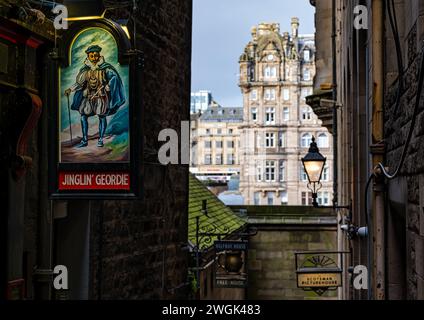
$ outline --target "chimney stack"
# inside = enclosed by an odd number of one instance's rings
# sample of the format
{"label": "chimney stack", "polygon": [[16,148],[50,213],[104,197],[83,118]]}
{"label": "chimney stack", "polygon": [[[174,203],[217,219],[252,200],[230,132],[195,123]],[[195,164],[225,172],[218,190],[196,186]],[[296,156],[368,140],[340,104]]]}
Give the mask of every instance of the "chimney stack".
{"label": "chimney stack", "polygon": [[295,17],[294,16],[291,20],[292,34],[292,36],[293,40],[298,38],[299,23],[299,18]]}

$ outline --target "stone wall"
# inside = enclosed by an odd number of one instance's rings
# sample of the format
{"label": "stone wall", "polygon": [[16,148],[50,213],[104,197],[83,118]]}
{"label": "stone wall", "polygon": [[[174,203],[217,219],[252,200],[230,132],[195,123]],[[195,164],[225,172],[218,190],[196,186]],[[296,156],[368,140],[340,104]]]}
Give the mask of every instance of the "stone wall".
{"label": "stone wall", "polygon": [[337,251],[337,221],[331,210],[315,209],[311,207],[287,206],[262,207],[258,206],[249,206],[245,207],[231,207],[235,211],[246,210],[250,228],[257,228],[258,234],[249,238],[248,269],[249,286],[247,293],[247,299],[269,300],[280,300],[337,299],[337,291],[326,292],[322,297],[313,292],[306,292],[297,287],[295,252]]}
{"label": "stone wall", "polygon": [[[143,109],[144,140],[145,156],[143,190],[145,200],[133,202],[117,201],[92,202],[91,298],[114,299],[151,299],[186,298],[185,285],[187,274],[187,253],[180,250],[187,240],[188,165],[164,167],[158,164],[157,153],[160,146],[158,139],[159,131],[169,127],[180,133],[181,121],[189,120],[191,61],[191,24],[192,0],[177,0],[165,1],[149,0],[140,2],[140,8],[137,18],[137,47],[144,52],[145,63],[143,81],[139,86],[143,96],[138,107]],[[99,228],[99,224],[103,218],[103,228]],[[101,287],[99,291],[99,280]]]}
{"label": "stone wall", "polygon": [[301,289],[297,288],[296,278],[295,257],[295,252],[302,251],[331,251],[336,250],[336,230],[303,230],[300,228],[296,230],[281,229],[279,230],[261,230],[256,236],[251,238],[249,254],[249,286],[248,299],[273,300],[296,300],[330,298],[335,298],[337,295],[333,292],[326,293],[321,297],[312,292],[306,292]]}
{"label": "stone wall", "polygon": [[[388,230],[389,247],[388,254],[397,255],[393,259],[393,264],[388,266],[389,279],[391,279],[391,274],[398,273],[402,275],[389,282],[389,287],[398,289],[391,292],[393,298],[424,299],[424,214],[423,210],[424,201],[423,197],[424,191],[423,177],[424,171],[423,159],[424,155],[424,101],[421,97],[419,113],[405,163],[398,178],[389,184],[388,188],[390,196],[388,221],[394,226],[397,219],[403,227],[399,230],[395,228]],[[392,172],[398,165],[406,141],[417,96],[418,80],[423,49],[422,41],[424,37],[424,3],[420,1],[398,1],[396,5],[396,11],[400,27],[402,51],[405,66],[404,87],[401,103],[397,111],[395,109],[396,96],[398,87],[397,74],[396,54],[393,43],[393,38],[388,21],[386,27],[388,40],[386,44],[386,75],[385,121],[386,161]],[[405,247],[398,250],[392,250],[397,243],[403,243]]]}

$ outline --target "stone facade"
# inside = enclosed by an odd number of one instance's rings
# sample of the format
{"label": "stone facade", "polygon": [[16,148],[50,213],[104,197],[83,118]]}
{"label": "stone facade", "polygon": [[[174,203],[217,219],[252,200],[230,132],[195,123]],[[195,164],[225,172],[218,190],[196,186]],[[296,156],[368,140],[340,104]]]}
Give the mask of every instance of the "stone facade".
{"label": "stone facade", "polygon": [[196,115],[192,116],[191,136],[191,162],[190,171],[194,174],[201,180],[212,180],[218,182],[227,182],[232,175],[238,175],[240,172],[240,138],[239,127],[243,121],[241,108],[224,108],[214,102],[202,115]]}
{"label": "stone facade", "polygon": [[[390,264],[387,272],[389,277],[387,294],[388,298],[398,299],[400,298],[424,300],[424,178],[424,167],[421,162],[424,154],[423,144],[424,140],[424,101],[421,96],[418,114],[414,131],[408,150],[405,163],[398,178],[387,185],[390,202],[388,213],[388,256]],[[385,104],[384,133],[386,145],[386,152],[387,166],[393,170],[398,166],[399,160],[408,136],[417,97],[418,85],[418,80],[421,70],[421,62],[424,57],[423,53],[424,27],[424,4],[420,1],[397,1],[395,10],[399,24],[402,52],[404,60],[404,80],[401,104],[396,111],[396,97],[399,81],[394,77],[397,72],[396,63],[396,53],[393,47],[393,36],[388,32],[388,40],[385,49],[387,53],[385,79]],[[399,246],[403,243],[404,247]]]}
{"label": "stone facade", "polygon": [[[383,163],[392,174],[399,165],[411,124],[415,104],[417,100],[418,78],[423,55],[424,23],[424,4],[420,1],[396,1],[393,9],[390,1],[337,1],[335,20],[336,30],[336,57],[332,58],[328,47],[319,49],[322,59],[337,63],[337,101],[342,107],[338,113],[338,151],[339,203],[353,202],[352,222],[358,226],[369,226],[370,237],[365,239],[355,238],[350,241],[343,235],[339,242],[339,250],[353,249],[349,265],[366,265],[370,273],[370,292],[345,288],[343,299],[424,299],[423,265],[424,261],[423,204],[423,167],[421,161],[423,154],[424,133],[422,126],[424,114],[421,99],[412,139],[408,147],[405,162],[394,179],[381,179],[379,170],[370,188],[366,190],[367,181],[377,163]],[[316,8],[316,18],[317,39],[325,37],[331,46],[332,19],[330,2],[310,1]],[[399,73],[394,34],[390,23],[389,10],[393,11],[397,20],[403,69]],[[354,28],[354,8],[359,4],[367,7],[368,27],[358,30]],[[320,85],[319,81],[328,82],[329,67],[318,72],[316,87]],[[403,84],[399,96],[399,104],[396,108],[400,78]],[[370,214],[367,218],[366,206]],[[344,213],[341,218],[346,222]]]}
{"label": "stone facade", "polygon": [[[337,219],[331,210],[316,209],[301,207],[284,207],[248,206],[246,207],[232,207],[236,211],[242,209],[246,211],[250,227],[257,228],[258,234],[249,238],[248,266],[249,272],[249,287],[247,293],[247,299],[270,300],[304,300],[337,299],[337,291],[328,291],[322,297],[311,291],[307,292],[297,287],[295,252],[316,251],[336,251],[337,245]],[[305,256],[300,256],[299,265],[303,262]],[[334,259],[338,256],[326,255]]]}
{"label": "stone facade", "polygon": [[312,94],[315,71],[315,45],[313,36],[303,36],[298,34],[299,20],[293,17],[291,35],[287,32],[280,34],[279,23],[263,23],[252,29],[252,39],[246,47],[240,59],[240,86],[243,95],[244,113],[244,122],[240,128],[241,140],[241,173],[240,190],[247,204],[276,205],[286,204],[293,205],[311,205],[309,191],[300,158],[306,155],[313,135],[317,139],[322,153],[327,157],[327,167],[325,171],[325,180],[319,197],[322,204],[330,205],[332,198],[331,183],[332,157],[332,139],[327,129],[321,126],[321,122],[306,104],[306,97]]}

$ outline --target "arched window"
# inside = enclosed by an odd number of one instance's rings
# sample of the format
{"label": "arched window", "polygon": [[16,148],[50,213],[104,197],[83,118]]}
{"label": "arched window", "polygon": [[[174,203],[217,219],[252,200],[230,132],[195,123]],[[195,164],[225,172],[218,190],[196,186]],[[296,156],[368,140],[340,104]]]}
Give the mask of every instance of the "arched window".
{"label": "arched window", "polygon": [[301,140],[301,147],[304,148],[309,148],[312,141],[312,135],[310,133],[306,133],[302,135]]}
{"label": "arched window", "polygon": [[329,146],[328,136],[324,133],[322,133],[318,135],[318,147],[321,148],[328,148]]}

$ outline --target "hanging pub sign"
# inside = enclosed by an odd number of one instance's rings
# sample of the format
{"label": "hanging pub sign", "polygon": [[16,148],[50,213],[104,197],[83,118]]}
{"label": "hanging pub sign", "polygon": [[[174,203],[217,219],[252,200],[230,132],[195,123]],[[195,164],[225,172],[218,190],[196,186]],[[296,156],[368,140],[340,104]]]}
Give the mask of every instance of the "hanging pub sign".
{"label": "hanging pub sign", "polygon": [[246,262],[248,247],[248,241],[243,240],[215,241],[214,248],[217,255],[217,265],[215,271],[215,286],[218,288],[246,288],[248,283],[248,278],[246,270]]}
{"label": "hanging pub sign", "polygon": [[297,287],[302,289],[305,291],[314,291],[316,294],[321,295],[328,291],[336,290],[337,288],[342,286],[342,279],[343,267],[338,265],[336,261],[338,258],[341,262],[344,252],[297,252],[295,255],[297,282]]}
{"label": "hanging pub sign", "polygon": [[87,22],[75,22],[64,34],[61,40],[58,55],[52,59],[52,79],[50,109],[50,194],[52,198],[134,198],[140,195],[140,177],[141,137],[140,100],[137,96],[141,84],[137,75],[140,56],[131,47],[130,40],[120,25],[108,19],[100,19]]}

